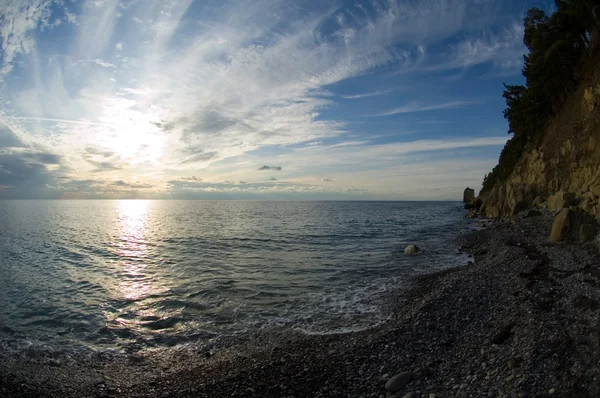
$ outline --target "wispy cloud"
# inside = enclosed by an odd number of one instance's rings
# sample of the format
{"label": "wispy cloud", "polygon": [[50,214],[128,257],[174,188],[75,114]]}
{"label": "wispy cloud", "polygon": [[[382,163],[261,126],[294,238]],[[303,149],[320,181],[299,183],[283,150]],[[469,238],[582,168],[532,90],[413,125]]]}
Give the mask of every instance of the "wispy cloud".
{"label": "wispy cloud", "polygon": [[421,105],[414,103],[408,104],[379,113],[371,115],[369,116],[388,116],[400,114],[406,114],[411,113],[433,111],[437,110],[454,109],[476,104],[480,103],[476,101],[451,101],[445,103],[429,105]]}
{"label": "wispy cloud", "polygon": [[46,0],[25,0],[21,1],[3,1],[1,5],[0,26],[0,40],[2,52],[2,63],[0,67],[0,83],[3,76],[9,73],[13,70],[13,64],[17,56],[30,53],[35,50],[36,44],[34,33],[37,30],[46,28],[49,24],[51,13],[51,2]]}
{"label": "wispy cloud", "polygon": [[[491,23],[499,2],[471,2],[466,0],[384,1],[367,0],[345,4],[306,1],[260,0],[250,3],[233,0],[218,8],[190,0],[160,0],[123,2],[116,0],[79,2],[44,0],[5,1],[0,8],[0,116],[12,133],[0,137],[0,150],[21,145],[29,151],[10,157],[4,151],[2,168],[35,164],[38,172],[30,177],[62,191],[71,188],[98,194],[104,190],[137,186],[146,191],[159,192],[184,184],[210,188],[207,181],[247,181],[233,184],[231,190],[256,189],[253,179],[271,177],[256,170],[277,171],[278,180],[269,189],[282,189],[290,177],[297,187],[336,186],[347,180],[336,170],[324,170],[322,166],[379,162],[399,162],[398,156],[422,151],[484,147],[485,143],[471,144],[466,132],[461,140],[431,139],[399,144],[373,145],[390,140],[381,133],[392,131],[395,141],[406,131],[422,131],[418,126],[396,126],[383,117],[363,124],[355,119],[360,115],[387,116],[462,108],[476,103],[458,98],[436,103],[437,92],[419,98],[420,103],[398,98],[399,93],[418,92],[425,73],[458,73],[486,62],[493,70],[510,71],[518,67],[520,29],[510,19],[499,28]],[[33,152],[56,154],[59,164],[45,162]],[[323,184],[319,176],[337,176],[336,184]],[[360,190],[361,186],[345,186],[338,189]],[[5,193],[12,185],[0,181]],[[40,46],[52,40],[57,46]]]}
{"label": "wispy cloud", "polygon": [[380,90],[369,92],[359,94],[347,95],[342,95],[339,97],[346,99],[356,99],[373,97],[385,95],[393,91],[391,90],[393,89],[389,89],[385,90]]}

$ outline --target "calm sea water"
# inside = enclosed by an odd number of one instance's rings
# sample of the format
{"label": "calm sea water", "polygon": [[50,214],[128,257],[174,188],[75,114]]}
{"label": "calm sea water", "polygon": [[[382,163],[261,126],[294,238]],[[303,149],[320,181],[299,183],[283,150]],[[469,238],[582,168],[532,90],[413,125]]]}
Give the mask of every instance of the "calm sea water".
{"label": "calm sea water", "polygon": [[[447,240],[465,227],[461,203],[419,202],[264,202],[242,201],[0,201],[0,341],[6,346],[31,342],[68,346],[78,345],[119,349],[133,342],[150,347],[169,346],[264,328],[283,326],[302,330],[308,333],[326,333],[368,327],[390,315],[378,299],[389,289],[397,287],[411,274],[464,263]],[[404,255],[403,246],[414,242],[425,249],[417,256]]]}

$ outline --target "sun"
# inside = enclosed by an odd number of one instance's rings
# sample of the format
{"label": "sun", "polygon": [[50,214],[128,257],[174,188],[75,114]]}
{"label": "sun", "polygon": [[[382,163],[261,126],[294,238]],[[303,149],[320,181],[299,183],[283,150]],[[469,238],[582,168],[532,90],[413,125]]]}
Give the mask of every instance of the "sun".
{"label": "sun", "polygon": [[144,106],[139,101],[122,98],[113,98],[105,101],[101,120],[112,128],[106,139],[105,145],[122,158],[131,164],[147,163],[148,162],[158,164],[163,155],[167,141],[167,137],[158,126],[160,119],[150,106]]}

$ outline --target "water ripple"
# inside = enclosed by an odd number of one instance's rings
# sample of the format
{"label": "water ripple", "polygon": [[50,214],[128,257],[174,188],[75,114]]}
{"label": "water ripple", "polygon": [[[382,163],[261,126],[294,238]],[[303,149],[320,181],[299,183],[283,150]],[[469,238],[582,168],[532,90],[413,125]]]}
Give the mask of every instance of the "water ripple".
{"label": "water ripple", "polygon": [[[465,227],[460,203],[376,202],[240,202],[162,201],[3,201],[0,207],[0,264],[0,339],[35,339],[49,343],[65,341],[116,349],[132,346],[169,346],[257,328],[288,326],[314,333],[328,333],[334,325],[343,329],[367,327],[387,315],[376,299],[388,289],[398,285],[400,277],[413,272],[456,264],[465,260],[456,256],[445,240]],[[417,243],[425,249],[420,256],[404,256],[402,249],[407,243]]]}

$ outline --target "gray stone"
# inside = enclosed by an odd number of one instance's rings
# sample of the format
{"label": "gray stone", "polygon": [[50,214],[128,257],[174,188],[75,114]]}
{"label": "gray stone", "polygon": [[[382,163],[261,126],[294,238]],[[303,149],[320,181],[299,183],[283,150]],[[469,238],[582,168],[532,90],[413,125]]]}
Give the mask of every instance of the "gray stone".
{"label": "gray stone", "polygon": [[542,213],[541,212],[537,210],[531,209],[525,214],[524,218],[537,217],[542,215]]}
{"label": "gray stone", "polygon": [[409,383],[412,377],[412,372],[402,372],[392,377],[386,382],[385,387],[386,390],[391,393],[394,393],[400,390]]}
{"label": "gray stone", "polygon": [[410,392],[406,394],[401,398],[416,398],[416,393],[414,392]]}
{"label": "gray stone", "polygon": [[412,244],[405,247],[404,252],[406,254],[415,254],[419,252],[420,250],[419,246],[413,245]]}

